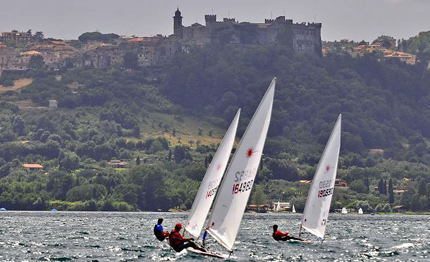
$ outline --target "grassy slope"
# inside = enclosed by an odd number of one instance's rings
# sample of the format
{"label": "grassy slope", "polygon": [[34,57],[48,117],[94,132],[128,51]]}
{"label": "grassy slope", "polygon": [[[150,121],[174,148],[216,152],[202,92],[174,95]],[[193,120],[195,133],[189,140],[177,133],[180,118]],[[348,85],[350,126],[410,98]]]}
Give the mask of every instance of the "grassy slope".
{"label": "grassy slope", "polygon": [[0,93],[8,91],[16,91],[26,86],[27,86],[32,83],[33,79],[29,78],[22,78],[24,79],[19,79],[15,81],[14,82],[14,86],[8,87],[2,87],[4,86],[0,85]]}

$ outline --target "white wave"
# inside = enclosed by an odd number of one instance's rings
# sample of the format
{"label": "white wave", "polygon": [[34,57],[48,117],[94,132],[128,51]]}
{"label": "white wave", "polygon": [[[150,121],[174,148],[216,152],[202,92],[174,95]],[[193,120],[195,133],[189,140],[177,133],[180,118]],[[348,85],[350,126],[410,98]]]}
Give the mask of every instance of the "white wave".
{"label": "white wave", "polygon": [[392,249],[405,249],[415,246],[411,243],[405,243],[395,246],[393,246]]}

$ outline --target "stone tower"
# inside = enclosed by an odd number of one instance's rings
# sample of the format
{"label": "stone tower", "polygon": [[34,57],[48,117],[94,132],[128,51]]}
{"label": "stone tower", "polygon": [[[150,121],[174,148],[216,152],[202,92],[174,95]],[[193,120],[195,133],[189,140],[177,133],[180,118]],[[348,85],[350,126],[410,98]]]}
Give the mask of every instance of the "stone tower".
{"label": "stone tower", "polygon": [[174,21],[174,35],[182,37],[183,29],[182,23],[182,19],[181,12],[179,10],[179,8],[178,7],[175,13],[175,16],[173,17]]}
{"label": "stone tower", "polygon": [[216,23],[216,15],[205,15],[205,20],[206,26],[210,26]]}

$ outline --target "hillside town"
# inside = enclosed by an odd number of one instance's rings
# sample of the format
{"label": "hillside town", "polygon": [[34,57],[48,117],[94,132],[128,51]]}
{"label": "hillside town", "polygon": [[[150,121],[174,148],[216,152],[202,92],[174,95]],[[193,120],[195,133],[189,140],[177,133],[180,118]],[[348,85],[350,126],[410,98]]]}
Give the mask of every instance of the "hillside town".
{"label": "hillside town", "polygon": [[385,47],[380,38],[371,43],[363,41],[359,43],[345,39],[344,39],[340,41],[328,42],[324,42],[322,52],[324,56],[331,52],[345,52],[349,53],[353,57],[361,57],[367,54],[374,53],[378,53],[385,59],[397,59],[406,63],[412,65],[416,64],[417,60],[416,55],[394,49],[397,45],[394,39],[390,39],[389,48]]}
{"label": "hillside town", "polygon": [[[265,19],[264,23],[239,22],[232,18],[225,18],[221,21],[217,21],[216,15],[205,15],[205,25],[195,23],[190,26],[183,26],[182,21],[182,15],[178,7],[173,18],[173,34],[167,36],[159,35],[142,37],[136,36],[118,36],[110,41],[102,41],[92,40],[88,41],[45,38],[43,32],[39,31],[33,34],[30,29],[26,32],[15,30],[8,32],[1,32],[0,43],[0,74],[6,70],[27,70],[31,57],[40,55],[43,59],[45,69],[52,70],[87,67],[96,68],[105,68],[113,66],[122,66],[124,62],[124,56],[128,51],[137,55],[137,65],[141,67],[157,65],[170,61],[177,52],[188,52],[192,48],[202,46],[216,40],[232,44],[243,44],[264,45],[283,42],[291,46],[295,53],[320,55],[325,55],[331,51],[340,49],[348,52],[355,57],[376,51],[381,52],[386,59],[393,58],[399,59],[409,64],[415,64],[417,56],[385,48],[379,43],[356,43],[346,40],[322,43],[321,38],[322,23],[293,23],[293,20],[280,16],[275,19]],[[226,31],[228,36],[227,40],[225,39]]]}
{"label": "hillside town", "polygon": [[37,55],[42,56],[45,67],[50,70],[57,70],[61,68],[78,68],[83,67],[104,68],[123,64],[124,53],[131,52],[137,54],[139,67],[157,65],[169,61],[176,52],[188,52],[191,48],[206,45],[218,37],[217,33],[224,31],[230,33],[227,43],[236,44],[270,44],[281,41],[281,34],[292,36],[287,40],[297,53],[309,53],[321,55],[321,23],[296,23],[282,16],[272,19],[267,19],[262,23],[239,22],[232,18],[225,18],[221,21],[217,21],[216,15],[205,15],[205,25],[195,23],[190,26],[183,26],[181,11],[177,9],[173,18],[173,34],[166,36],[160,34],[148,37],[130,36],[119,36],[111,41],[85,41],[44,38],[43,32],[37,31],[34,35],[30,29],[26,32],[15,30],[1,33],[0,44],[0,73],[5,70],[27,70],[31,57]]}

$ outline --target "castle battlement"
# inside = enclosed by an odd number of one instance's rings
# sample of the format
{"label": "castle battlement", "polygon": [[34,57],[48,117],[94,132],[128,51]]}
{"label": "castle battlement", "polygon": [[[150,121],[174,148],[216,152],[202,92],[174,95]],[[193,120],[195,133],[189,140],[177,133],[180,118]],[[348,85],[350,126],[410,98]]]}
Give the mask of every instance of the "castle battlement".
{"label": "castle battlement", "polygon": [[205,15],[205,22],[208,23],[212,23],[216,22],[216,15]]}
{"label": "castle battlement", "polygon": [[235,23],[236,22],[235,18],[223,18],[223,22],[231,22]]}

